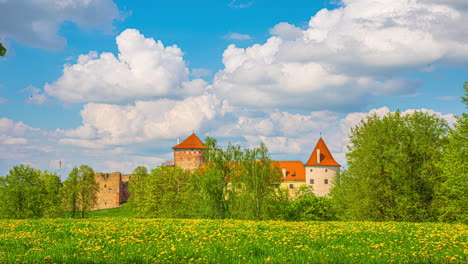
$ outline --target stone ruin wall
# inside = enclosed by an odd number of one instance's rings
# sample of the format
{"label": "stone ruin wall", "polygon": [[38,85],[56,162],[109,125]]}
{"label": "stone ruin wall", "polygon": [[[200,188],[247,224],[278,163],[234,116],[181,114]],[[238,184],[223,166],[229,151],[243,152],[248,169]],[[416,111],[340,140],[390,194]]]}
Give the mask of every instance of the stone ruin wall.
{"label": "stone ruin wall", "polygon": [[101,209],[105,209],[119,207],[121,203],[125,202],[129,199],[130,195],[129,188],[129,182],[132,176],[131,174],[123,175],[117,171],[113,173],[95,173],[95,179],[98,184],[99,188],[97,195],[96,204],[93,208],[93,210]]}
{"label": "stone ruin wall", "polygon": [[120,201],[121,187],[121,175],[118,171],[114,173],[95,173],[95,179],[99,186],[99,190],[97,193],[97,199],[96,204],[93,209],[101,209],[114,208],[120,206],[121,200]]}
{"label": "stone ruin wall", "polygon": [[204,162],[204,155],[203,150],[197,149],[175,149],[174,152],[174,165],[181,168],[191,171],[192,171],[201,166]]}

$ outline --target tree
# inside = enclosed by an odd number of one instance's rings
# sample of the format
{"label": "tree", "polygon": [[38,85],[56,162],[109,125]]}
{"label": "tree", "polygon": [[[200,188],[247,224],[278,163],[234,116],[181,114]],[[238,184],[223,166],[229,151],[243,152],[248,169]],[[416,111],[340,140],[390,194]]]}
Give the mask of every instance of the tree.
{"label": "tree", "polygon": [[0,56],[5,56],[6,52],[6,48],[0,43]]}
{"label": "tree", "polygon": [[57,193],[60,188],[60,182],[58,176],[52,173],[46,171],[42,172],[33,168],[28,165],[19,165],[10,170],[8,175],[4,177],[0,177],[0,217],[5,218],[37,218],[45,216],[50,217],[56,216],[60,214],[60,208],[54,203],[59,201]]}
{"label": "tree", "polygon": [[62,192],[66,210],[70,212],[72,217],[75,217],[77,212],[80,212],[82,218],[84,218],[87,211],[90,211],[96,202],[96,194],[99,188],[94,176],[94,172],[92,168],[86,165],[83,165],[78,168],[73,168],[67,180],[64,184],[64,188]]}
{"label": "tree", "polygon": [[[462,115],[457,117],[457,121],[454,125],[454,129],[450,130],[447,143],[444,147],[444,151],[442,153],[442,157],[438,165],[442,172],[440,177],[436,186],[435,200],[433,206],[438,215],[439,220],[444,221],[460,221],[467,222],[468,220],[466,209],[468,202],[468,187],[467,183],[468,179],[468,113],[462,113]],[[464,83],[465,96],[462,101],[468,109],[468,83]]]}
{"label": "tree", "polygon": [[199,218],[206,218],[223,219],[229,217],[230,207],[230,201],[235,193],[230,182],[236,174],[236,168],[235,163],[239,162],[241,154],[240,147],[229,145],[226,150],[222,150],[217,144],[216,139],[208,137],[205,140],[208,149],[205,153],[205,165],[194,173],[191,181],[196,190],[194,194],[196,203],[195,208],[198,209],[196,213]]}
{"label": "tree", "polygon": [[190,217],[189,198],[189,178],[191,173],[178,167],[171,167],[161,166],[151,170],[151,174],[146,177],[144,183],[140,185],[139,196],[136,202],[136,210],[137,216],[147,218],[153,217],[164,218],[186,218]]}
{"label": "tree", "polygon": [[77,213],[79,209],[78,198],[78,175],[79,169],[75,167],[72,170],[68,176],[67,180],[64,183],[62,190],[62,196],[63,206],[65,211],[70,212],[70,216],[75,219],[76,213]]}
{"label": "tree", "polygon": [[380,117],[374,114],[369,116],[351,130],[349,150],[347,154],[348,168],[346,172],[338,176],[331,194],[336,203],[347,205],[338,209],[340,216],[355,220],[402,221],[424,221],[433,219],[431,212],[431,204],[434,198],[434,186],[440,172],[436,165],[441,156],[441,152],[445,136],[448,130],[446,121],[433,115],[417,111],[410,114],[403,114],[399,111]]}
{"label": "tree", "polygon": [[141,196],[141,192],[144,187],[146,183],[148,175],[148,171],[146,167],[144,166],[139,166],[133,170],[129,185],[130,196],[130,200],[133,201],[137,201]]}
{"label": "tree", "polygon": [[63,208],[61,204],[61,191],[62,185],[59,176],[53,173],[47,171],[43,171],[40,176],[40,178],[43,184],[43,201],[44,201],[42,205],[43,209],[43,216],[51,218],[58,217],[63,215]]}
{"label": "tree", "polygon": [[263,143],[259,148],[249,149],[242,149],[237,144],[236,146],[229,144],[225,150],[221,149],[214,138],[207,138],[205,142],[208,149],[205,153],[206,164],[195,172],[191,180],[191,186],[195,186],[192,200],[198,203],[193,207],[198,208],[197,217],[221,219],[225,218],[248,219],[266,219],[279,218],[279,206],[284,204],[286,197],[279,187],[280,183],[281,172],[275,162],[270,159],[267,147]]}
{"label": "tree", "polygon": [[262,143],[258,148],[250,149],[244,149],[242,152],[241,161],[237,163],[238,167],[236,174],[232,180],[232,184],[236,193],[234,197],[233,216],[238,219],[250,219],[257,220],[278,218],[278,214],[280,202],[286,196],[282,196],[280,188],[282,172],[275,162],[271,160],[266,145]]}
{"label": "tree", "polygon": [[287,209],[286,216],[286,220],[295,221],[324,221],[335,220],[335,217],[331,202],[331,198],[327,197],[320,197],[315,195],[312,190],[312,186],[302,185],[299,189],[296,194],[297,198],[290,201]]}

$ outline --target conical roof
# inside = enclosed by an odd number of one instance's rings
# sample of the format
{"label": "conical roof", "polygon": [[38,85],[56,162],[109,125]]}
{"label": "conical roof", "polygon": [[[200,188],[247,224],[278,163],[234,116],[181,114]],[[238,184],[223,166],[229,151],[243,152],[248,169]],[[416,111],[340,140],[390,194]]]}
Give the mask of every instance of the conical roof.
{"label": "conical roof", "polygon": [[[341,166],[334,159],[324,141],[321,137],[318,142],[310,156],[309,160],[306,162],[305,166]],[[318,161],[318,154],[320,154],[320,158]]]}
{"label": "conical roof", "polygon": [[202,141],[201,141],[194,133],[191,135],[182,142],[179,144],[173,147],[173,149],[205,149],[209,147],[204,146]]}

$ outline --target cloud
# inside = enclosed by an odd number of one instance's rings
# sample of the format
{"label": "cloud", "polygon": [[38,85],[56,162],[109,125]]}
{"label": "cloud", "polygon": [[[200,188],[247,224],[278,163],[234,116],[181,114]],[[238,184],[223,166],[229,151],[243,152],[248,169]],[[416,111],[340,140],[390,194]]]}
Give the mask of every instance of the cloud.
{"label": "cloud", "polygon": [[226,39],[237,40],[251,40],[252,38],[251,36],[247,34],[235,33],[231,33],[226,35],[225,36]]}
{"label": "cloud", "polygon": [[325,108],[342,111],[358,110],[377,96],[409,96],[417,94],[417,88],[421,86],[421,81],[402,77],[406,73],[417,72],[427,69],[427,65],[434,67],[442,65],[465,65],[468,58],[468,39],[464,32],[468,32],[468,14],[465,10],[456,8],[455,1],[445,3],[440,0],[438,5],[424,1],[344,0],[341,8],[331,10],[323,9],[311,17],[307,28],[301,29],[285,22],[280,23],[269,31],[274,35],[262,44],[255,44],[244,49],[231,44],[223,53],[224,68],[215,75],[213,89],[220,98],[225,98],[235,105],[265,107],[298,108],[316,110]]}
{"label": "cloud", "polygon": [[224,107],[223,102],[219,101],[215,96],[209,95],[194,97],[190,97],[181,101],[162,99],[150,101],[137,101],[132,105],[121,106],[119,105],[90,103],[85,105],[81,112],[81,116],[84,124],[76,129],[64,131],[65,137],[60,140],[61,143],[90,148],[103,148],[110,145],[123,145],[138,142],[142,142],[154,139],[164,139],[173,138],[179,135],[187,135],[194,130],[200,130],[209,121],[214,119],[218,116],[223,115]]}
{"label": "cloud", "polygon": [[22,90],[22,92],[26,92],[31,95],[27,98],[25,102],[28,104],[45,104],[43,103],[47,102],[48,98],[40,89],[31,85],[26,88]]}
{"label": "cloud", "polygon": [[118,6],[111,0],[70,0],[66,1],[52,0],[4,0],[0,2],[0,38],[12,38],[24,44],[34,47],[48,49],[62,49],[66,44],[66,40],[57,34],[62,23],[66,21],[70,21],[84,28],[98,28],[108,30],[112,28],[112,23],[119,15]]}
{"label": "cloud", "polygon": [[195,68],[191,70],[191,75],[195,77],[205,77],[211,75],[211,70],[203,68]]}
{"label": "cloud", "polygon": [[460,97],[454,96],[438,96],[440,97],[435,97],[435,99],[445,101],[453,101],[458,99]]}
{"label": "cloud", "polygon": [[290,24],[285,22],[281,22],[270,29],[270,34],[280,37],[281,39],[288,40],[295,40],[300,38],[303,37],[303,31],[302,29]]}
{"label": "cloud", "polygon": [[63,75],[53,83],[44,85],[45,92],[63,101],[76,103],[85,102],[126,102],[140,98],[148,99],[160,96],[174,95],[183,93],[183,83],[188,81],[189,72],[184,61],[182,51],[175,45],[165,47],[161,41],[156,41],[152,38],[145,38],[137,29],[126,29],[116,39],[119,52],[117,58],[113,53],[104,52],[99,55],[95,51],[85,55],[80,55],[76,63],[65,65],[63,71]]}
{"label": "cloud", "polygon": [[0,98],[0,104],[8,102],[8,99],[1,97]]}
{"label": "cloud", "polygon": [[234,8],[248,8],[253,5],[254,1],[255,0],[248,0],[250,1],[244,0],[231,0],[230,4],[229,2],[229,7]]}

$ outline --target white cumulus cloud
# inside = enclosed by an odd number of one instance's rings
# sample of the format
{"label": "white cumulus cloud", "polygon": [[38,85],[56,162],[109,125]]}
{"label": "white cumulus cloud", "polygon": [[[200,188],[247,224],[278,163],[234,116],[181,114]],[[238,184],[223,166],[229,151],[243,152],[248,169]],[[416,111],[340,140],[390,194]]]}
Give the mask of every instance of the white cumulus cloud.
{"label": "white cumulus cloud", "polygon": [[119,16],[119,10],[113,0],[2,0],[0,3],[0,38],[12,38],[24,44],[34,47],[49,49],[60,49],[66,44],[66,40],[57,34],[62,23],[66,21],[72,22],[84,28],[97,27],[106,30],[111,29],[113,21]]}
{"label": "white cumulus cloud", "polygon": [[182,51],[175,45],[165,47],[161,41],[156,41],[152,38],[146,38],[136,29],[126,29],[116,39],[119,52],[117,57],[111,53],[105,52],[99,55],[95,52],[80,56],[75,64],[65,65],[63,71],[63,75],[53,83],[45,85],[44,89],[48,95],[53,96],[63,101],[76,103],[83,102],[120,102],[140,98],[151,98],[159,96],[184,94],[184,83],[188,81],[189,72],[184,61]]}
{"label": "white cumulus cloud", "polygon": [[442,65],[466,65],[468,57],[468,13],[466,9],[460,8],[460,1],[386,0],[343,0],[342,7],[331,10],[323,9],[311,17],[307,27],[303,29],[284,22],[278,24],[269,31],[274,35],[262,44],[255,44],[244,49],[231,45],[224,51],[223,58],[224,68],[215,75],[213,89],[219,97],[226,98],[235,105],[263,106],[288,108],[349,110],[358,109],[376,96],[408,96],[415,95],[422,82],[403,77],[403,73],[423,71],[431,64],[433,68]]}

